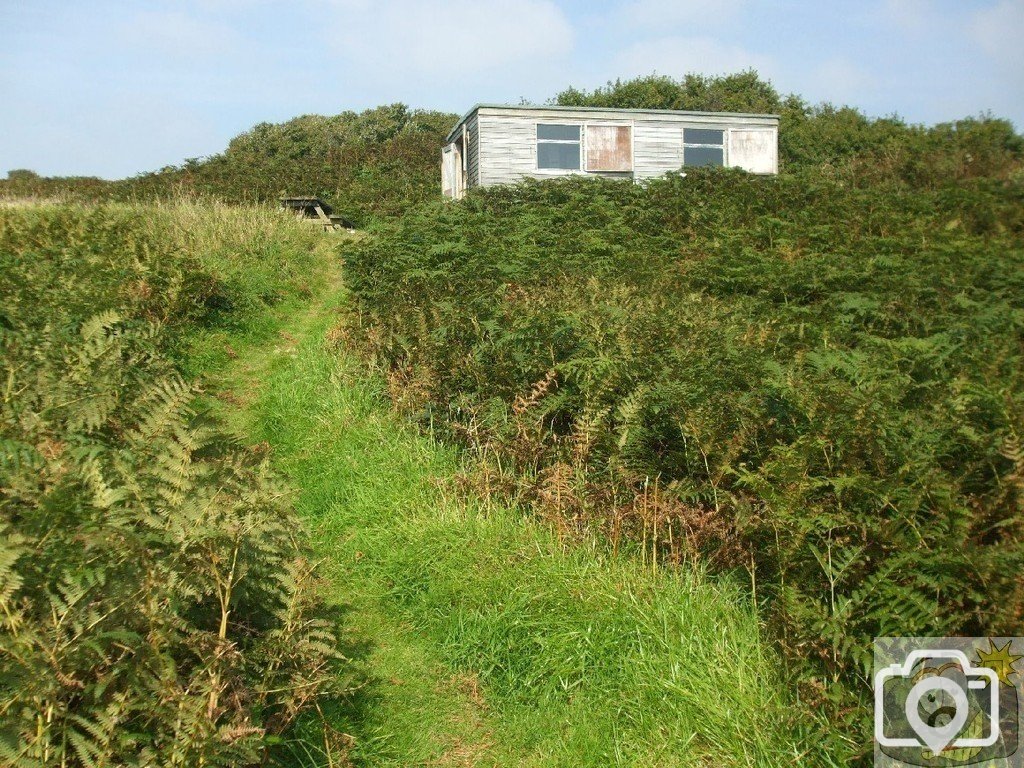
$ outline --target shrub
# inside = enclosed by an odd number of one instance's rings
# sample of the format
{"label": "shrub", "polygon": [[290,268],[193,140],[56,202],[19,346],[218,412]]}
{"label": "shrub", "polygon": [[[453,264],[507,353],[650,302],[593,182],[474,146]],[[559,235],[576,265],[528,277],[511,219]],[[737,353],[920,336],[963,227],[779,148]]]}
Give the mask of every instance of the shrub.
{"label": "shrub", "polygon": [[491,464],[486,486],[530,502],[566,531],[598,530],[616,547],[631,545],[676,562],[699,560],[723,569],[745,568],[781,642],[798,663],[807,693],[847,704],[876,634],[1015,633],[1022,629],[1024,597],[1017,574],[1024,563],[1020,438],[1024,416],[1021,356],[1024,186],[990,179],[909,194],[898,183],[861,189],[809,174],[767,180],[729,171],[696,171],[640,186],[592,179],[555,181],[476,191],[458,205],[425,205],[379,228],[346,259],[357,341],[388,370],[396,398],[433,429],[479,451]]}

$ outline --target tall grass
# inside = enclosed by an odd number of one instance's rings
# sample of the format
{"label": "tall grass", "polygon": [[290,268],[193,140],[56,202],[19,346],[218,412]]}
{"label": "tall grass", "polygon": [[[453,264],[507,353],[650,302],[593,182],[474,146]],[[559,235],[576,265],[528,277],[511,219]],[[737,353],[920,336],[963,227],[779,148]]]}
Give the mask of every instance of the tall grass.
{"label": "tall grass", "polygon": [[[487,728],[477,736],[490,746],[476,756],[483,763],[530,765],[764,765],[841,763],[842,739],[823,740],[823,729],[795,701],[779,673],[779,661],[762,636],[756,608],[742,590],[726,580],[711,580],[698,569],[678,571],[646,566],[634,557],[610,557],[594,546],[567,547],[549,527],[462,489],[454,480],[463,469],[459,458],[387,412],[381,384],[359,377],[321,337],[325,324],[264,378],[265,391],[253,406],[255,437],[272,443],[277,466],[301,489],[296,505],[309,522],[333,582],[358,605],[370,601],[426,639],[474,692],[478,685]],[[352,757],[369,763],[405,764],[410,738],[371,717],[366,723],[341,721],[339,727],[357,736]],[[431,728],[432,712],[408,713],[401,714],[404,729]],[[423,694],[415,681],[398,681],[398,695],[416,700]]]}

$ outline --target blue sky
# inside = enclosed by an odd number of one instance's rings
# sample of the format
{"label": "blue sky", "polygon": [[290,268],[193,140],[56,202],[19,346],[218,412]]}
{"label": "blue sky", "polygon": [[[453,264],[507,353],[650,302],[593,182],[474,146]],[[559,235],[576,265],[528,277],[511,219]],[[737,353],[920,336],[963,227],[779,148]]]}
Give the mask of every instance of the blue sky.
{"label": "blue sky", "polygon": [[308,113],[330,114],[398,101],[461,113],[475,102],[543,101],[569,85],[591,88],[614,78],[648,74],[723,73],[754,67],[784,92],[798,92],[810,100],[852,104],[875,116],[896,113],[913,122],[934,123],[990,110],[1024,130],[1024,0],[863,0],[859,2],[776,0],[370,0],[182,0],[170,2],[0,0],[0,171],[27,167],[45,174],[121,177],[221,151],[231,137],[261,121],[277,121]]}

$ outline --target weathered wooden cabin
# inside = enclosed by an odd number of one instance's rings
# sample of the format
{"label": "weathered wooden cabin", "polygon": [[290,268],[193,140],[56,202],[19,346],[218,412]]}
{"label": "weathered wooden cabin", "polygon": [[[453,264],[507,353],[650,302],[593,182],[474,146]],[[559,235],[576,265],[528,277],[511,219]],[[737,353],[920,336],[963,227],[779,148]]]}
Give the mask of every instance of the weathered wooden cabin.
{"label": "weathered wooden cabin", "polygon": [[460,199],[468,188],[515,182],[527,177],[540,179],[575,174],[643,180],[690,166],[716,166],[735,167],[759,174],[778,173],[778,115],[550,106],[518,106],[482,104],[473,107],[453,128],[442,151],[442,191],[448,197]]}

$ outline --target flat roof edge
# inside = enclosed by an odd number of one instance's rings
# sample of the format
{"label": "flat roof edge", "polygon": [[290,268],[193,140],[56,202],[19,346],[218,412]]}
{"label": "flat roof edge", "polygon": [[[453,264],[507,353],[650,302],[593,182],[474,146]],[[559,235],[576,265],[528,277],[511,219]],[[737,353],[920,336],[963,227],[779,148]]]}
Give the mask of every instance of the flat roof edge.
{"label": "flat roof edge", "polygon": [[681,116],[691,116],[712,117],[717,116],[730,117],[780,119],[780,115],[767,113],[750,113],[718,111],[669,110],[661,109],[626,108],[550,105],[523,105],[488,103],[478,103],[473,106],[456,124],[445,139],[446,143],[451,142],[463,124],[474,114],[483,109],[518,111],[584,112],[609,112],[627,114],[657,114]]}

